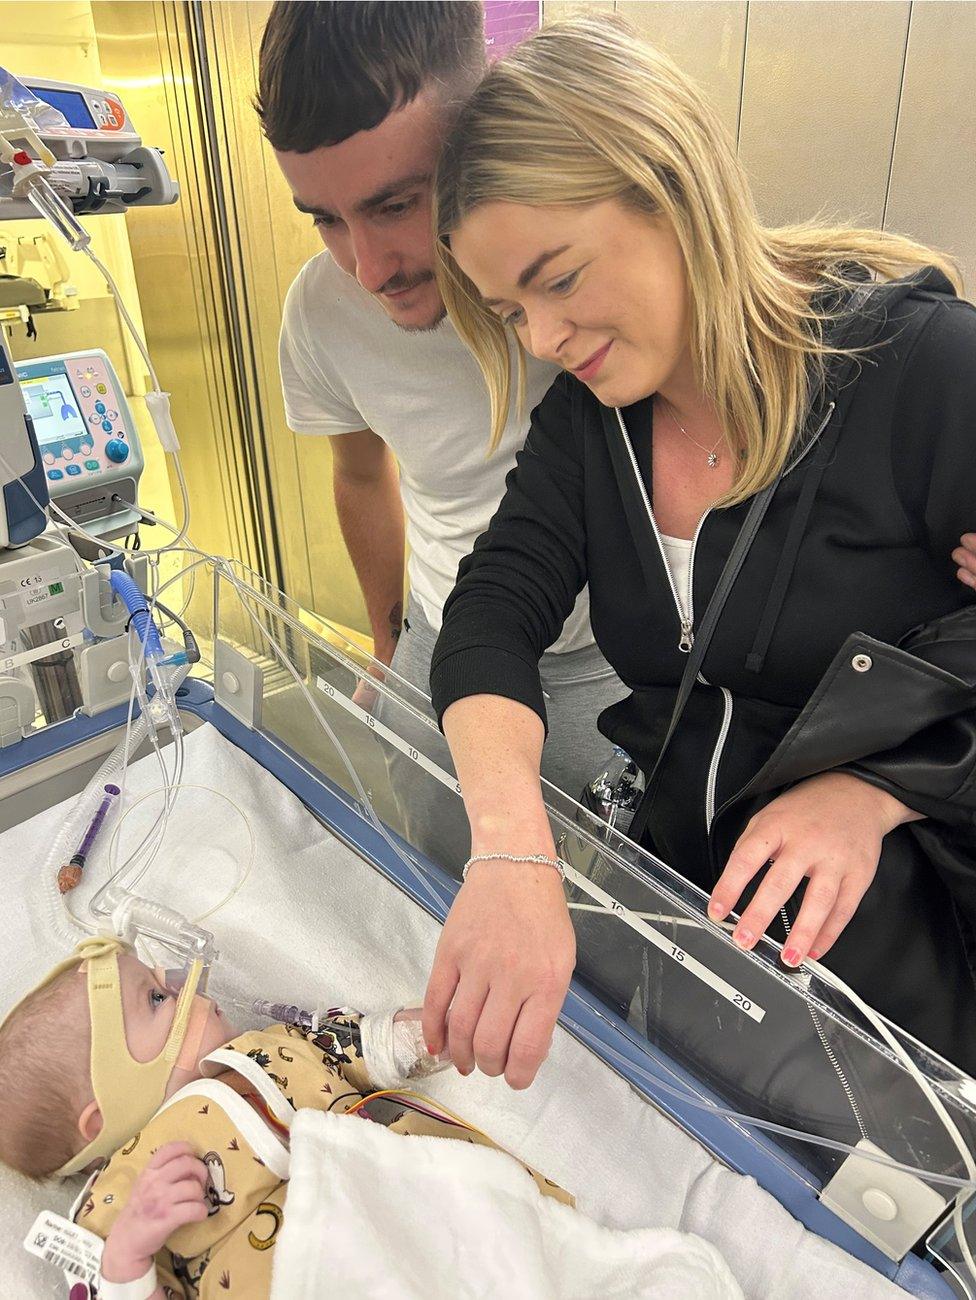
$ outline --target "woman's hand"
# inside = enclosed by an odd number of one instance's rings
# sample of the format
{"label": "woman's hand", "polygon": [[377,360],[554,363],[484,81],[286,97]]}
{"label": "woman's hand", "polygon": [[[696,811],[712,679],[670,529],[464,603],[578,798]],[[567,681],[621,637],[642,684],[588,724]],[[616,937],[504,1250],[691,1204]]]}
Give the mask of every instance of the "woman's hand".
{"label": "woman's hand", "polygon": [[957,576],[960,581],[972,588],[976,588],[976,533],[967,533],[960,538],[960,546],[952,552],[952,558],[958,566]]}
{"label": "woman's hand", "polygon": [[575,938],[559,875],[551,866],[495,861],[474,864],[451,909],[439,943],[424,1002],[423,1032],[430,1055],[440,1055],[448,1042],[452,1061],[462,1074],[469,1074],[475,1065],[489,1076],[504,1075],[511,1088],[529,1087],[546,1055],[575,964]]}
{"label": "woman's hand", "polygon": [[817,960],[837,941],[873,880],[878,865],[884,836],[903,822],[919,819],[918,815],[888,793],[847,773],[824,773],[801,782],[771,802],[747,823],[712,894],[708,909],[710,918],[722,921],[736,905],[745,887],[768,862],[769,868],[733,932],[734,941],[746,949],[751,949],[805,876],[809,878],[801,906],[781,958],[787,966],[796,967],[809,955]]}
{"label": "woman's hand", "polygon": [[101,1263],[102,1276],[108,1281],[123,1283],[140,1279],[148,1272],[154,1257],[178,1228],[190,1223],[201,1222],[208,1217],[208,1206],[205,1193],[208,1179],[207,1167],[195,1155],[189,1142],[169,1142],[159,1148],[136,1180],[128,1201],[117,1217],[107,1237]]}

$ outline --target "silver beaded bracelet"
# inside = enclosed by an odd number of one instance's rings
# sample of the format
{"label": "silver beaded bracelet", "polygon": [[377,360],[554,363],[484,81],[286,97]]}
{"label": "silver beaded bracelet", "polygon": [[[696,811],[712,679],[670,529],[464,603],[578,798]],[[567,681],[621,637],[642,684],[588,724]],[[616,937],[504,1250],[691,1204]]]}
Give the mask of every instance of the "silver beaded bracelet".
{"label": "silver beaded bracelet", "polygon": [[462,871],[462,880],[466,879],[470,867],[478,862],[494,861],[546,865],[554,868],[558,873],[561,880],[565,881],[567,864],[561,859],[542,854],[524,855],[515,855],[504,853],[484,853],[470,857],[465,864]]}

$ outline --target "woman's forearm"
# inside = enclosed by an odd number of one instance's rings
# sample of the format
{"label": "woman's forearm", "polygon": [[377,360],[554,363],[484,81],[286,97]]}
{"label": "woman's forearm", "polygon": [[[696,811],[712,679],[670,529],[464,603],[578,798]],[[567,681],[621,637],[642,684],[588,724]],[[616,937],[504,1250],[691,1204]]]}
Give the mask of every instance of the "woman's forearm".
{"label": "woman's forearm", "polygon": [[482,694],[456,701],[444,712],[443,727],[454,759],[471,828],[473,854],[487,852],[522,853],[553,853],[552,835],[541,794],[540,767],[544,733],[542,721],[534,711],[521,703],[499,696]]}

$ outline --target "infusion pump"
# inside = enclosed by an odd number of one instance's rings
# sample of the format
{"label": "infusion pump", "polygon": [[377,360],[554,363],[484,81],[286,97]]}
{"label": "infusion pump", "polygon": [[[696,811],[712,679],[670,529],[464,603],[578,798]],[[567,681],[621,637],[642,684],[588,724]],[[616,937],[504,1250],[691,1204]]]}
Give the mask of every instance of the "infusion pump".
{"label": "infusion pump", "polygon": [[90,350],[17,363],[15,367],[28,415],[35,433],[47,492],[63,512],[89,532],[107,538],[118,538],[135,529],[141,517],[138,507],[138,484],[144,465],[140,442],[121,382],[104,350]]}
{"label": "infusion pump", "polygon": [[[32,120],[38,141],[53,155],[54,163],[46,178],[76,214],[125,212],[132,206],[169,205],[178,199],[179,187],[170,175],[160,151],[144,145],[120,97],[116,93],[72,83],[39,78],[16,79],[0,67],[0,117],[5,107],[12,107]],[[13,174],[9,168],[0,168],[0,217],[5,220],[38,216],[27,197],[12,194]]]}

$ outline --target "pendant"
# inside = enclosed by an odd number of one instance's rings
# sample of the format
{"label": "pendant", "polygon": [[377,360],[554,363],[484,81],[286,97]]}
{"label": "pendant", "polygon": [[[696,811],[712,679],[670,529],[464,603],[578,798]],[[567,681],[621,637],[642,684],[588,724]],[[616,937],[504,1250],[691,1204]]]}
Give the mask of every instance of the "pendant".
{"label": "pendant", "polygon": [[717,466],[719,458],[716,452],[713,451],[708,454],[707,463],[709,468],[714,468]]}

